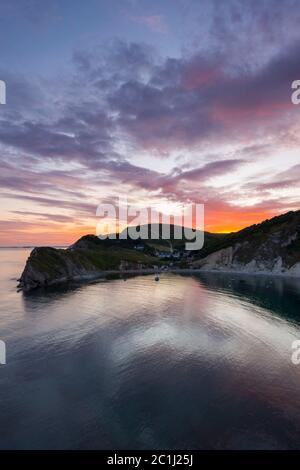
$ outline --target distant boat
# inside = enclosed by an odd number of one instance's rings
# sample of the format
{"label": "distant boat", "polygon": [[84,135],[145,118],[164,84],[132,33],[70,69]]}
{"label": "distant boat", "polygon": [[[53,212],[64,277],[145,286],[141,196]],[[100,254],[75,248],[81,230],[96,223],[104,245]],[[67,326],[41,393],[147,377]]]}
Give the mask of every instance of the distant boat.
{"label": "distant boat", "polygon": [[157,275],[159,274],[155,275],[155,281],[159,281],[160,279],[159,275]]}

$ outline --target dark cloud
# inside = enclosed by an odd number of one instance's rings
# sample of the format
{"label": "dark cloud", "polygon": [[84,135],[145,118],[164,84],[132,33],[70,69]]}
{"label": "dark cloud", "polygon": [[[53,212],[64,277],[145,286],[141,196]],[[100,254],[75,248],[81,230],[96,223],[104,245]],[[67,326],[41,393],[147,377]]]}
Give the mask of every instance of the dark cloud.
{"label": "dark cloud", "polygon": [[[84,87],[83,93],[74,99],[76,88],[69,96],[66,92],[65,102],[60,105],[54,118],[42,119],[38,114],[36,119],[20,112],[18,117],[4,116],[0,123],[0,142],[32,155],[69,161],[74,160],[91,169],[113,168],[124,165],[127,156],[120,154],[119,145],[128,139],[133,146],[161,153],[181,149],[191,149],[211,143],[244,143],[261,135],[262,125],[265,132],[273,132],[279,126],[286,127],[297,110],[291,103],[291,83],[300,73],[297,44],[279,53],[262,67],[247,74],[243,73],[231,75],[226,67],[227,56],[206,54],[198,54],[160,62],[145,45],[127,44],[121,41],[114,41],[110,46],[108,55],[103,54],[98,58],[83,52],[75,54],[74,60],[80,70],[78,77],[78,86]],[[111,83],[102,89],[99,85],[102,81]],[[28,95],[28,101],[32,95],[32,89]]]}
{"label": "dark cloud", "polygon": [[281,49],[286,49],[292,43],[300,38],[300,34],[298,26],[300,18],[300,5],[298,0],[262,0],[258,1],[248,0],[228,0],[224,1],[216,0],[204,0],[200,2],[191,2],[189,14],[186,20],[186,34],[190,39],[188,43],[191,51],[197,49],[206,51],[210,50],[212,54],[221,54],[226,56],[227,67],[232,74],[238,74],[242,71],[247,73],[263,66]]}
{"label": "dark cloud", "polygon": [[118,114],[118,125],[132,136],[140,146],[145,148],[174,149],[181,147],[192,147],[212,139],[217,142],[240,141],[259,135],[262,124],[265,130],[274,130],[275,126],[287,126],[291,115],[296,115],[297,111],[291,102],[291,82],[300,75],[300,67],[298,58],[300,42],[275,56],[261,68],[246,74],[230,75],[226,67],[226,62],[217,56],[213,59],[197,55],[187,59],[168,60],[161,68],[154,68],[152,78],[146,83],[134,79],[121,84],[119,88],[109,96],[109,103]]}

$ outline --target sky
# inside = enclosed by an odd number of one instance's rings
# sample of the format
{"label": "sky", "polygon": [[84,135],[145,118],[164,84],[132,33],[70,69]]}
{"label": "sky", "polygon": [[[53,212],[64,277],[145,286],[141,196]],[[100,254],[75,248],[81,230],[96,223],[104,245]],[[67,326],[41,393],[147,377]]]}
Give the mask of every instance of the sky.
{"label": "sky", "polygon": [[86,0],[0,0],[0,79],[6,82],[6,105],[0,105],[0,150],[1,246],[46,245],[68,245],[86,233],[95,233],[97,224],[96,209],[99,204],[116,203],[119,197],[126,197],[133,207],[158,207],[163,212],[178,211],[184,205],[191,203],[205,204],[205,230],[212,232],[231,232],[290,210],[299,210],[300,188],[299,128],[300,107],[291,103],[291,82],[300,79],[300,0]]}

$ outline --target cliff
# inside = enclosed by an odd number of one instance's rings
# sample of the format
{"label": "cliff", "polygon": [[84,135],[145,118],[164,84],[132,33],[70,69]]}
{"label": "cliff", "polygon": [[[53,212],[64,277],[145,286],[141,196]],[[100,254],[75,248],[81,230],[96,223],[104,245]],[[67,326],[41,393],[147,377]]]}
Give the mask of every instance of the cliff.
{"label": "cliff", "polygon": [[91,234],[80,239],[73,245],[67,249],[57,249],[49,247],[42,247],[34,248],[27,260],[24,270],[19,281],[19,288],[26,291],[70,280],[74,280],[95,277],[106,271],[115,270],[138,270],[148,268],[160,263],[155,258],[143,253],[138,253],[131,249],[121,247],[117,245],[111,246],[103,242]]}
{"label": "cliff", "polygon": [[236,233],[230,234],[225,237],[215,246],[205,250],[198,254],[198,258],[191,263],[191,267],[206,270],[229,271],[255,273],[277,274],[295,276],[300,276],[300,211],[290,212],[244,229]]}

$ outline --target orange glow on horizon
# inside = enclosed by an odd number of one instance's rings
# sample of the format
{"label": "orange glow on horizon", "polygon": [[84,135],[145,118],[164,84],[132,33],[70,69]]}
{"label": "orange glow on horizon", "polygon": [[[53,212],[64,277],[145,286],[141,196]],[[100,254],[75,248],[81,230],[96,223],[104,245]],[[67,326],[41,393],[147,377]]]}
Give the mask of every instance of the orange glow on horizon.
{"label": "orange glow on horizon", "polygon": [[[96,234],[96,224],[93,225],[90,219],[88,224],[79,226],[49,223],[42,226],[38,225],[27,230],[21,228],[17,230],[8,229],[3,231],[0,235],[0,246],[68,246],[72,244],[81,237],[88,234]],[[256,224],[273,217],[279,214],[279,212],[275,213],[263,212],[253,212],[221,213],[211,212],[206,214],[205,219],[205,231],[213,233],[227,233],[236,232],[251,225]]]}

